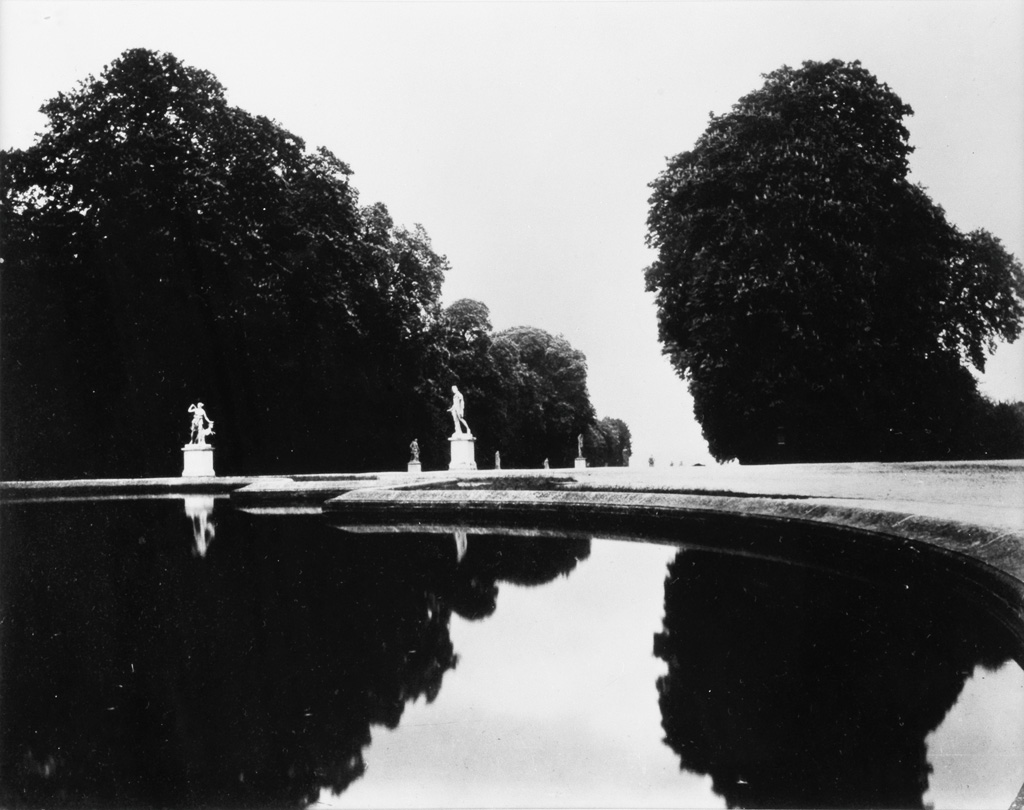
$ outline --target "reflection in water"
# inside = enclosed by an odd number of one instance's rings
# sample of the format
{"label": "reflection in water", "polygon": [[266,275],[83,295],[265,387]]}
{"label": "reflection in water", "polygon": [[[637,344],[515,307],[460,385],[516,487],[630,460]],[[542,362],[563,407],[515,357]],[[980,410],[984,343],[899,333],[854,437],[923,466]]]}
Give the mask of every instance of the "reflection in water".
{"label": "reflection in water", "polygon": [[929,778],[929,788],[924,798],[925,805],[939,809],[1004,808],[1013,804],[1007,798],[1015,795],[1024,782],[1024,670],[1011,660],[994,671],[978,666],[968,679],[956,704],[945,717],[941,725],[927,737],[928,758],[933,770]]}
{"label": "reflection in water", "polygon": [[191,520],[196,554],[201,557],[205,557],[209,547],[215,537],[215,527],[210,517],[214,508],[214,497],[203,495],[185,495],[184,500],[185,515]]}
{"label": "reflection in water", "polygon": [[992,669],[1010,656],[1002,637],[986,630],[992,624],[968,604],[956,601],[949,593],[909,584],[852,588],[830,573],[747,558],[731,558],[703,551],[681,551],[670,565],[665,584],[665,627],[655,640],[655,653],[668,664],[668,672],[657,681],[666,742],[679,755],[683,769],[712,776],[714,790],[733,807],[921,807],[929,776],[925,737],[943,720],[977,663]]}
{"label": "reflection in water", "polygon": [[279,806],[309,803],[325,788],[339,793],[362,774],[371,725],[396,728],[409,701],[436,698],[446,672],[458,663],[448,632],[453,610],[474,619],[493,613],[498,580],[535,584],[567,572],[589,554],[589,541],[546,539],[541,544],[493,538],[468,544],[460,563],[445,536],[348,535],[326,528],[318,518],[251,518],[228,509],[218,516],[217,542],[197,559],[173,502],[138,502],[119,505],[90,503],[3,505],[3,565],[0,569],[3,673],[0,682],[0,802],[5,806]]}
{"label": "reflection in water", "polygon": [[[0,505],[0,805],[31,807],[298,807],[335,792],[358,805],[381,784],[363,777],[372,728],[403,729],[406,734],[378,734],[377,756],[393,743],[417,791],[425,768],[436,786],[502,791],[511,805],[524,797],[610,795],[676,805],[712,787],[730,806],[921,806],[929,771],[925,744],[978,664],[991,669],[1008,655],[985,616],[936,587],[854,583],[816,570],[666,546],[601,543],[578,539],[449,534],[365,534],[332,530],[317,516],[250,516],[218,504],[214,539],[211,504],[173,501]],[[583,559],[588,564],[558,587],[532,589],[574,571]],[[458,737],[467,760],[450,759]],[[944,756],[957,757],[956,746],[942,741]],[[480,770],[463,778],[469,756]],[[653,658],[649,640],[661,624]]]}

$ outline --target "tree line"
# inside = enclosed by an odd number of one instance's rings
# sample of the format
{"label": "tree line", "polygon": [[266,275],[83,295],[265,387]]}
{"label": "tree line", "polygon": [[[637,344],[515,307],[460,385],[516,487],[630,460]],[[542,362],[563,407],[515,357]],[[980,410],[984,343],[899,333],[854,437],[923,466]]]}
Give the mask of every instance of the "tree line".
{"label": "tree line", "polygon": [[188,440],[188,405],[201,399],[215,424],[218,472],[241,474],[402,469],[413,437],[419,439],[425,469],[446,467],[451,385],[464,391],[481,467],[498,451],[505,466],[569,465],[580,433],[600,445],[601,458],[619,464],[629,431],[617,420],[598,422],[587,391],[585,357],[563,338],[528,326],[493,334],[485,304],[469,301],[440,304],[448,259],[435,250],[424,227],[396,225],[384,204],[361,205],[349,166],[325,148],[309,149],[303,140],[270,119],[230,106],[216,77],[168,55],[137,48],[42,106],[49,125],[30,148],[3,152],[3,262],[0,266],[0,434],[3,478],[166,475],[180,463],[179,446]]}

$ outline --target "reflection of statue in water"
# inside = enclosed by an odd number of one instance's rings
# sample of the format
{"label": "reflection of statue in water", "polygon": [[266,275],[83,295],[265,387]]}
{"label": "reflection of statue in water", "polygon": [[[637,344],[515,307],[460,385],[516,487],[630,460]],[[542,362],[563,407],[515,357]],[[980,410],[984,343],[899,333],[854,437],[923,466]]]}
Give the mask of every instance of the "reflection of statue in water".
{"label": "reflection of statue in water", "polygon": [[185,495],[184,500],[185,515],[191,520],[195,544],[194,553],[201,557],[205,557],[209,547],[215,537],[215,527],[210,517],[214,507],[214,496],[196,495]]}
{"label": "reflection of statue in water", "polygon": [[[955,702],[967,676],[977,664],[996,666],[1010,654],[996,627],[969,604],[936,587],[904,587],[909,575],[890,586],[879,576],[869,590],[823,570],[704,551],[681,551],[669,566],[665,584],[664,631],[655,636],[655,654],[669,665],[657,684],[665,741],[680,757],[682,769],[711,776],[713,788],[732,807],[921,807],[930,769],[925,740]],[[737,538],[745,549],[754,536]]]}
{"label": "reflection of statue in water", "polygon": [[202,401],[190,406],[188,410],[193,416],[191,425],[190,444],[204,446],[207,444],[206,437],[214,433],[213,427],[214,423],[209,418],[206,413]]}
{"label": "reflection of statue in water", "polygon": [[410,445],[410,450],[411,456],[410,461],[415,462],[419,462],[419,455],[420,451],[417,439],[414,438]]}
{"label": "reflection of statue in water", "polygon": [[452,385],[452,390],[453,396],[452,405],[448,410],[453,415],[454,431],[457,434],[471,434],[468,424],[464,418],[465,404],[463,395],[459,391],[456,385]]}
{"label": "reflection of statue in water", "polygon": [[454,540],[455,538],[457,562],[461,562],[466,553],[468,545],[468,536],[466,530],[457,530],[454,534]]}

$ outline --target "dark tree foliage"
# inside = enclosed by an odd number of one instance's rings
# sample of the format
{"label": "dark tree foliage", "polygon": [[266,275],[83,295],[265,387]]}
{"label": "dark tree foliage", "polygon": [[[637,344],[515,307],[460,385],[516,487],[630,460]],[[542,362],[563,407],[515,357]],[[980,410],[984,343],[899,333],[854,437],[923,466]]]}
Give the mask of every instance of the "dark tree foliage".
{"label": "dark tree foliage", "polygon": [[571,467],[577,451],[577,436],[593,423],[595,415],[587,389],[587,369],[585,356],[564,338],[533,327],[515,327],[498,333],[494,338],[496,350],[507,354],[512,373],[503,384],[508,411],[508,422],[502,434],[502,459],[508,458],[510,466],[539,467],[546,458],[553,467]]}
{"label": "dark tree foliage", "polygon": [[465,398],[469,425],[476,438],[477,463],[484,468],[492,466],[495,451],[502,451],[502,436],[508,421],[509,405],[504,393],[505,380],[512,374],[508,353],[495,346],[489,309],[484,303],[469,299],[459,299],[444,309],[436,325],[433,344],[438,354],[439,368],[433,377],[431,408],[433,420],[424,449],[426,463],[446,462],[449,452],[447,437],[453,432],[454,423],[447,410],[451,405],[451,387],[456,384]]}
{"label": "dark tree foliage", "polygon": [[202,398],[214,421],[219,464],[240,472],[360,468],[377,461],[392,435],[409,433],[427,331],[435,319],[446,260],[433,252],[425,231],[395,228],[383,205],[360,209],[348,167],[325,149],[308,151],[303,141],[272,121],[227,105],[223,89],[208,72],[185,66],[171,55],[132,49],[102,72],[44,105],[50,126],[33,147],[4,153],[2,298],[3,476],[167,474],[179,463],[176,444],[187,440],[187,406]]}
{"label": "dark tree foliage", "polygon": [[[594,412],[587,389],[585,356],[562,337],[531,327],[519,327],[494,334],[488,307],[480,301],[459,299],[443,310],[433,329],[431,362],[436,364],[426,375],[431,381],[428,406],[433,424],[420,442],[426,467],[448,458],[448,438],[454,427],[447,409],[451,403],[451,385],[457,385],[465,397],[467,421],[476,438],[477,463],[484,469],[493,466],[495,452],[499,452],[503,468],[538,468],[546,457],[552,466],[572,466],[578,434],[595,431]],[[628,441],[629,428],[620,420],[605,420],[611,442]]]}
{"label": "dark tree foliage", "polygon": [[631,434],[627,424],[619,419],[605,417],[598,420],[586,430],[584,442],[584,453],[590,466],[626,466],[626,453],[631,453]]}
{"label": "dark tree foliage", "polygon": [[1014,340],[1021,330],[1024,278],[1020,264],[986,231],[961,234],[922,188],[908,181],[909,134],[902,121],[913,110],[858,63],[834,61],[781,68],[766,76],[764,87],[740,99],[725,115],[714,116],[692,150],[673,157],[652,185],[647,240],[659,257],[646,271],[647,290],[656,293],[661,343],[678,371],[689,383],[697,416],[715,458],[748,461],[947,458],[990,454],[991,449],[968,431],[980,397],[967,363],[981,370],[997,339]]}
{"label": "dark tree foliage", "polygon": [[384,204],[360,206],[347,166],[324,148],[313,151],[279,124],[228,105],[221,85],[208,72],[185,66],[173,56],[139,49],[126,52],[105,70],[43,106],[50,125],[33,147],[3,153],[3,261],[0,265],[0,445],[0,475],[6,478],[167,475],[180,469],[179,445],[188,440],[188,405],[202,399],[215,424],[218,472],[240,474],[402,469],[411,439],[419,438],[426,469],[447,466],[451,385],[461,385],[484,467],[499,449],[511,465],[567,458],[574,436],[592,422],[583,357],[560,338],[524,328],[518,338],[495,338],[486,305],[463,299],[442,310],[439,297],[449,262],[435,251],[423,226],[397,227]]}

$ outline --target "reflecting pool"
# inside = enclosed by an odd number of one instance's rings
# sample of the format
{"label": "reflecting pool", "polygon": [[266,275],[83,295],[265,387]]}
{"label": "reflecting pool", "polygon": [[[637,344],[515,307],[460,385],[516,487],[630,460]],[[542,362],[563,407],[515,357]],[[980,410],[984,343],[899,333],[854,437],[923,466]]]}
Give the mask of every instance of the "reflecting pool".
{"label": "reflecting pool", "polygon": [[849,578],[817,565],[709,550],[697,531],[656,542],[421,527],[414,533],[332,527],[319,515],[255,515],[233,509],[227,499],[170,499],[3,504],[0,513],[0,799],[3,806],[199,807],[203,806],[460,807],[1008,807],[1024,781],[1024,676],[1005,630],[954,590],[896,570]]}

